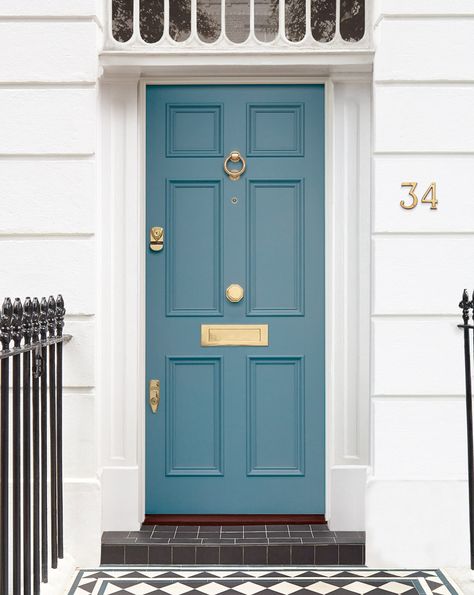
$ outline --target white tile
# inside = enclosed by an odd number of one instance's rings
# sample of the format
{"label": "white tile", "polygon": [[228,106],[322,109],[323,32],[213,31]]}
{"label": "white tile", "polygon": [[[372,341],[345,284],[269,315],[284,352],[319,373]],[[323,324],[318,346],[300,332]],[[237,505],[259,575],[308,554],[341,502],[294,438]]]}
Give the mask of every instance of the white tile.
{"label": "white tile", "polygon": [[227,587],[215,582],[209,582],[202,586],[197,588],[197,590],[198,590],[206,595],[218,595],[224,591],[228,590],[228,587]]}
{"label": "white tile", "polygon": [[393,582],[385,583],[380,585],[380,589],[384,590],[388,592],[393,593],[397,595],[401,595],[412,588],[412,586],[405,584],[391,581]]}
{"label": "white tile", "polygon": [[127,587],[127,591],[128,591],[134,595],[146,595],[149,593],[156,591],[156,586],[153,586],[148,584],[144,582],[140,582],[142,583],[137,583],[137,584],[130,587]]}
{"label": "white tile", "polygon": [[342,588],[351,592],[356,593],[359,595],[364,595],[375,589],[376,587],[372,585],[368,585],[368,584],[357,581],[352,583],[351,583],[342,587]]}
{"label": "white tile", "polygon": [[259,592],[265,589],[265,587],[261,585],[257,585],[251,582],[244,582],[246,583],[235,585],[232,589],[244,595],[254,595]]}
{"label": "white tile", "polygon": [[268,587],[270,590],[275,591],[282,594],[283,595],[290,595],[296,591],[300,590],[302,586],[295,585],[285,581],[284,581]]}
{"label": "white tile", "polygon": [[329,583],[319,581],[315,583],[307,586],[305,586],[305,590],[309,590],[322,595],[327,595],[340,587],[332,585]]}
{"label": "white tile", "polygon": [[176,582],[169,585],[161,588],[161,590],[169,594],[170,595],[182,595],[192,590],[194,588],[187,585],[185,585],[179,582]]}

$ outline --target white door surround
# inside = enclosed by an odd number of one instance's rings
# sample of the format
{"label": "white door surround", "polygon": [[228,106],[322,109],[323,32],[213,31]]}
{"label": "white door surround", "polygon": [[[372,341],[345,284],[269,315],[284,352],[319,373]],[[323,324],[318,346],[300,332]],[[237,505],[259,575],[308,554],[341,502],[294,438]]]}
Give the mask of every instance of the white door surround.
{"label": "white door surround", "polygon": [[[183,65],[150,77],[140,76],[143,69],[127,68],[120,75],[116,66],[109,71],[104,62],[105,74],[101,81],[101,126],[99,143],[102,168],[99,173],[100,287],[99,303],[100,337],[98,368],[99,400],[100,469],[102,492],[102,530],[136,530],[144,517],[144,459],[145,355],[145,283],[144,260],[146,249],[144,163],[145,85],[152,84],[324,83],[326,91],[326,438],[327,516],[332,530],[363,530],[367,465],[369,461],[370,237],[371,139],[371,73],[346,71],[324,76],[284,76],[289,67],[276,64],[239,76],[209,76],[206,67]],[[294,63],[293,73],[314,70]]]}

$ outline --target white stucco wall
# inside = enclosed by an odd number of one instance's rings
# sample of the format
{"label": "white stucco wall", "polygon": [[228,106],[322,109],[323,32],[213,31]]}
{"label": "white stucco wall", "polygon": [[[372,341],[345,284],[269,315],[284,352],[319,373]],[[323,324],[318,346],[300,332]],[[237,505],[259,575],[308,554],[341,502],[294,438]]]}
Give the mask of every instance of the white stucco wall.
{"label": "white stucco wall", "polygon": [[[473,286],[472,259],[474,252],[474,205],[471,194],[474,167],[474,85],[473,56],[474,8],[467,2],[380,0],[376,17],[374,80],[374,158],[372,245],[372,340],[371,475],[368,482],[366,508],[368,565],[411,566],[468,565],[468,521],[462,339],[456,325],[459,321],[458,303],[463,286]],[[437,212],[420,203],[413,211],[402,210],[398,203],[405,196],[399,184],[417,180],[420,197],[431,182],[437,182],[439,204]]]}
{"label": "white stucco wall", "polygon": [[98,47],[101,25],[94,0],[4,0],[0,4],[0,190],[0,295],[17,297],[63,293],[67,309],[65,331],[74,335],[73,341],[65,347],[64,401],[65,548],[81,564],[97,563],[101,530],[100,507],[100,487],[97,477],[97,460],[95,367],[97,269],[96,232],[96,144]]}

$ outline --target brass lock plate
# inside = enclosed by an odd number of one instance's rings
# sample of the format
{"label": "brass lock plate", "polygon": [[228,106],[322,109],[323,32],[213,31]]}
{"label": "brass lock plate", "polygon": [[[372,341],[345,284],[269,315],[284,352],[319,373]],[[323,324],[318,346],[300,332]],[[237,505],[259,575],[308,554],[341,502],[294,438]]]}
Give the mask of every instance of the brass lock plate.
{"label": "brass lock plate", "polygon": [[154,414],[157,412],[160,402],[160,381],[157,379],[152,379],[149,383],[149,402],[151,410]]}
{"label": "brass lock plate", "polygon": [[152,251],[162,251],[164,244],[164,229],[161,227],[152,227],[150,230],[149,246]]}

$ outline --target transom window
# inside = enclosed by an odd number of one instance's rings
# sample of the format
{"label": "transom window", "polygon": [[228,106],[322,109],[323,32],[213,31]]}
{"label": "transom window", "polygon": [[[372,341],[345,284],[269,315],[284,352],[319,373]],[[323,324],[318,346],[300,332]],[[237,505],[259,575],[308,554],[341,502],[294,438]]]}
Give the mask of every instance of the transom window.
{"label": "transom window", "polygon": [[174,45],[188,44],[195,40],[202,46],[213,47],[223,45],[231,47],[236,45],[251,44],[272,46],[284,44],[292,46],[308,46],[360,44],[365,38],[366,24],[366,11],[365,0],[110,0],[111,12],[111,35],[114,46],[140,44],[162,46],[168,44]]}

